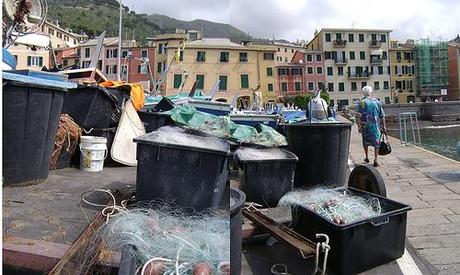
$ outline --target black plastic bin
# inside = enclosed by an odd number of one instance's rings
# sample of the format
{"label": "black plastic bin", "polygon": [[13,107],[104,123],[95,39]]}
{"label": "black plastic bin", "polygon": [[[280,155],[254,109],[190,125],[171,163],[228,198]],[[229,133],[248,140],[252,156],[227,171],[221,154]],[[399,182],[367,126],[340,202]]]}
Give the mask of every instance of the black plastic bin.
{"label": "black plastic bin", "polygon": [[246,196],[243,192],[236,188],[231,188],[230,193],[230,237],[231,241],[230,245],[231,253],[231,275],[241,275],[242,250],[242,208],[246,200]]}
{"label": "black plastic bin", "polygon": [[76,84],[64,81],[50,80],[34,77],[20,75],[13,72],[3,72],[3,177],[5,186],[24,185],[38,183],[47,179],[49,171],[50,162],[65,93],[70,88],[74,88]]}
{"label": "black plastic bin", "polygon": [[347,190],[354,195],[375,197],[380,200],[384,213],[378,216],[364,220],[351,223],[338,225],[308,209],[303,207],[292,207],[293,212],[294,230],[299,233],[312,240],[316,240],[315,234],[320,233],[327,234],[330,239],[330,243],[331,248],[329,252],[328,265],[336,274],[356,274],[394,260],[402,256],[404,252],[405,246],[407,213],[411,208],[410,206],[370,193],[353,188],[339,188],[342,190]]}
{"label": "black plastic bin", "polygon": [[144,125],[147,134],[148,133],[154,131],[161,127],[174,124],[174,122],[171,118],[170,114],[162,112],[155,112],[152,110],[147,109],[143,109],[138,112],[140,118]]}
{"label": "black plastic bin", "polygon": [[293,152],[299,159],[296,171],[294,185],[296,187],[300,187],[320,185],[335,186],[343,186],[346,182],[347,176],[351,129],[351,122],[319,123],[302,122],[302,123],[285,124],[288,134],[289,151]]}
{"label": "black plastic bin", "polygon": [[137,160],[136,199],[140,201],[158,199],[162,199],[176,204],[180,207],[192,207],[199,211],[212,207],[218,208],[222,203],[228,176],[228,166],[229,146],[225,141],[215,138],[198,136],[187,134],[183,129],[175,127],[164,127],[133,140],[137,143]]}
{"label": "black plastic bin", "polygon": [[79,85],[76,89],[69,90],[65,97],[62,113],[69,114],[74,120],[78,124],[87,130],[92,128],[101,129],[109,128],[111,125],[111,117],[117,106],[118,99],[104,88],[99,86]]}
{"label": "black plastic bin", "polygon": [[246,195],[247,202],[254,202],[262,205],[266,207],[276,207],[281,197],[292,190],[293,186],[295,169],[298,158],[291,152],[281,149],[264,149],[242,148],[236,151],[235,157],[238,165],[238,172],[240,180],[240,188]]}

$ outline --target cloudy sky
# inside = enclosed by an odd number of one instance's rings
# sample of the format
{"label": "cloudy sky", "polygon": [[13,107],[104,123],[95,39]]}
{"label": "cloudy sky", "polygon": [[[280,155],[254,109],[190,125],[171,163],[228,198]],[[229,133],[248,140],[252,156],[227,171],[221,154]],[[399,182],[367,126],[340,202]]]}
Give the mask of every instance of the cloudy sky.
{"label": "cloudy sky", "polygon": [[124,4],[139,13],[159,13],[183,20],[203,19],[218,22],[231,24],[255,37],[268,38],[283,38],[293,41],[300,39],[310,40],[315,30],[324,27],[332,27],[379,28],[392,29],[392,39],[403,40],[407,38],[419,39],[423,37],[451,39],[460,33],[460,0],[317,0],[162,0],[123,0]]}

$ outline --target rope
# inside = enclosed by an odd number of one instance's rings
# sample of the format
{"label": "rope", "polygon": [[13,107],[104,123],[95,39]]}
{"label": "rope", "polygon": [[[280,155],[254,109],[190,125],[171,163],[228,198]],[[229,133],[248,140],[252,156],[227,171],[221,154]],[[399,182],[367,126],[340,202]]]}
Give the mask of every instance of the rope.
{"label": "rope", "polygon": [[59,124],[57,131],[53,150],[50,163],[50,169],[52,170],[56,169],[65,143],[67,142],[67,147],[65,150],[71,154],[74,152],[78,144],[79,139],[82,133],[81,129],[68,114],[61,114]]}
{"label": "rope", "polygon": [[[315,265],[314,272],[311,274],[316,275],[319,271],[321,275],[324,275],[326,272],[327,265],[328,253],[330,249],[329,242],[329,237],[325,234],[316,234],[316,239],[323,238],[326,240],[323,242],[318,242],[316,246]],[[321,252],[324,253],[323,260],[322,268],[319,267],[319,257]]]}

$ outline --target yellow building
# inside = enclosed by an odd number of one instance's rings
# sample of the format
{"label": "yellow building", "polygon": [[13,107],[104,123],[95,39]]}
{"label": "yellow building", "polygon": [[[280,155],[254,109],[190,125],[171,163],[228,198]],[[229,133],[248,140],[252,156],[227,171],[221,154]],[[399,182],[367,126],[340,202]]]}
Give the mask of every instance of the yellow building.
{"label": "yellow building", "polygon": [[404,43],[400,43],[397,41],[391,41],[390,48],[391,80],[391,88],[393,103],[405,103],[416,102],[420,100],[416,96],[416,83],[414,45],[414,41],[409,40]]}
{"label": "yellow building", "polygon": [[252,90],[261,91],[264,102],[274,102],[277,98],[275,79],[275,50],[274,46],[256,45],[249,43],[242,45],[234,43],[225,38],[204,38],[191,41],[182,35],[176,34],[172,36],[159,36],[153,40],[157,49],[155,59],[157,66],[155,73],[157,79],[176,55],[179,46],[182,48],[179,61],[173,63],[168,73],[162,90],[168,95],[175,94],[180,91],[180,84],[187,76],[183,91],[190,91],[195,81],[197,90],[202,90],[207,94],[215,83],[219,78],[220,84],[214,98],[230,102],[237,92],[239,96],[247,96],[252,97]]}
{"label": "yellow building", "polygon": [[74,33],[67,29],[61,28],[57,22],[56,24],[46,21],[42,27],[42,32],[47,33],[50,37],[51,43],[53,48],[66,48],[78,46],[79,44],[84,42],[89,39],[87,35],[78,34]]}
{"label": "yellow building", "polygon": [[18,44],[14,44],[7,49],[15,57],[16,63],[16,69],[21,70],[27,69],[31,70],[35,70],[40,71],[44,65],[48,68],[50,55],[48,50],[44,48],[38,47],[34,47]]}

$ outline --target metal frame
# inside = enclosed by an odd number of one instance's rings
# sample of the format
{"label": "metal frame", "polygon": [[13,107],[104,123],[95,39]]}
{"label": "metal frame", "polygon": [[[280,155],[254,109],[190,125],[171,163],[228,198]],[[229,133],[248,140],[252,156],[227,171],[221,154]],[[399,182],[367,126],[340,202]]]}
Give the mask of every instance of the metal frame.
{"label": "metal frame", "polygon": [[[401,144],[408,145],[412,144],[421,145],[421,140],[419,128],[418,117],[416,112],[404,112],[399,114],[398,118],[399,122],[399,135]],[[412,133],[412,139],[410,142],[408,139],[407,131],[409,130],[407,125],[408,121],[409,119],[410,125],[410,129]]]}

